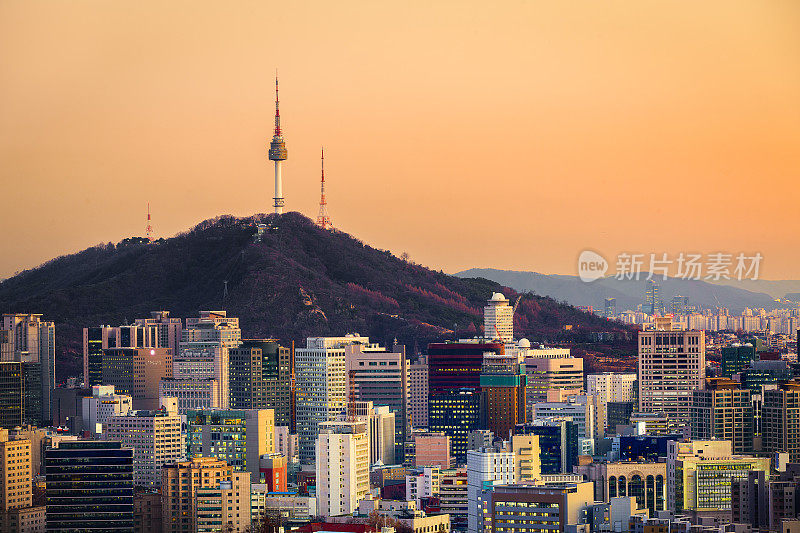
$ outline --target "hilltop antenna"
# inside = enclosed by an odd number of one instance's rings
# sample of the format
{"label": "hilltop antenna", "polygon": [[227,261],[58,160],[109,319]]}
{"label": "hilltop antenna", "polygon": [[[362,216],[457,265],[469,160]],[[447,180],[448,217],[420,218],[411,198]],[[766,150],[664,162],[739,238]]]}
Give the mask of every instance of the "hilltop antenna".
{"label": "hilltop antenna", "polygon": [[333,227],[327,211],[327,205],[325,193],[324,159],[324,148],[322,148],[321,155],[321,194],[319,207],[319,211],[316,223],[321,229],[332,229]]}
{"label": "hilltop antenna", "polygon": [[151,224],[151,220],[150,205],[148,201],[147,206],[147,217],[146,234],[146,238],[151,244],[153,241],[153,229]]}

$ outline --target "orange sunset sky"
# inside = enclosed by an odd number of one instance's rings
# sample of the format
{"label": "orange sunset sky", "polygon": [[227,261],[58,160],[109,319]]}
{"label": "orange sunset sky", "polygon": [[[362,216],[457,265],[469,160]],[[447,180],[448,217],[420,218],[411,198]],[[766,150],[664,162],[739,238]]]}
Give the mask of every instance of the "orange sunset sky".
{"label": "orange sunset sky", "polygon": [[289,155],[283,172],[287,208],[315,217],[319,198],[319,149],[325,147],[329,210],[335,225],[376,247],[409,253],[413,260],[449,272],[476,266],[575,274],[579,251],[589,247],[610,257],[619,252],[761,252],[763,278],[799,279],[800,178],[800,1],[610,1],[390,2],[29,1],[0,1],[0,164],[2,184],[0,277],[91,245],[144,234],[147,201],[151,204],[156,235],[166,237],[219,214],[247,215],[271,210],[273,169],[265,153],[272,130],[275,68],[280,70],[282,118]]}

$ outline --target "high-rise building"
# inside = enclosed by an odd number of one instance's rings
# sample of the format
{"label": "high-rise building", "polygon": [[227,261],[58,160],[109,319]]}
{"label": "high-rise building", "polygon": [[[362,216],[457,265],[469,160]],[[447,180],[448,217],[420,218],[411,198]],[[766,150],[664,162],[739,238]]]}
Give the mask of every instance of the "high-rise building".
{"label": "high-rise building", "polygon": [[352,514],[358,507],[358,502],[369,493],[369,439],[366,426],[363,422],[321,422],[317,442],[316,457],[317,512],[324,517]]}
{"label": "high-rise building", "polygon": [[587,439],[593,441],[595,437],[594,408],[594,402],[591,396],[582,395],[568,398],[565,402],[547,402],[537,403],[533,405],[534,420],[563,417],[571,419],[576,427],[578,439]]}
{"label": "high-rise building", "polygon": [[762,447],[765,452],[785,452],[789,454],[790,462],[800,462],[800,381],[795,380],[780,382],[775,390],[764,390],[761,415],[762,437]]}
{"label": "high-rise building", "polygon": [[539,436],[531,434],[524,435],[519,434],[512,436],[511,442],[512,450],[514,454],[514,482],[519,483],[533,481],[541,479],[541,451],[539,443]]}
{"label": "high-rise building", "polygon": [[744,453],[753,451],[753,443],[754,419],[750,391],[741,388],[739,383],[726,378],[707,378],[704,390],[693,390],[691,410],[691,434],[694,439],[706,440],[717,439],[731,441],[733,454]]}
{"label": "high-rise building", "polygon": [[404,351],[390,352],[376,344],[351,344],[345,346],[345,353],[347,388],[350,401],[370,401],[376,406],[387,406],[394,415],[396,427],[395,429],[396,457],[392,462],[403,463],[403,446],[411,432],[410,418],[407,411],[409,402],[409,377],[408,364]]}
{"label": "high-rise building", "polygon": [[197,522],[197,495],[198,489],[219,487],[221,482],[231,480],[232,468],[226,461],[208,457],[195,457],[190,460],[164,465],[162,469],[162,481],[161,485],[162,501],[162,516],[164,533],[190,533],[198,531]]}
{"label": "high-rise building", "polygon": [[735,374],[740,372],[750,367],[751,361],[756,360],[755,348],[751,343],[742,344],[736,343],[722,348],[721,349],[721,375],[725,377],[731,377]]}
{"label": "high-rise building", "polygon": [[442,394],[432,395],[429,402],[429,430],[433,432],[440,432],[450,437],[451,452],[457,464],[465,464],[469,433],[475,429],[479,429],[481,420],[481,395],[476,389],[454,389]]}
{"label": "high-rise building", "polygon": [[467,455],[468,512],[468,533],[482,533],[483,520],[480,511],[480,504],[479,499],[482,491],[487,488],[496,485],[514,483],[515,474],[514,451],[490,447],[477,450],[468,450]]}
{"label": "high-rise building", "polygon": [[219,396],[220,387],[217,380],[209,378],[198,378],[194,379],[186,378],[181,379],[169,378],[160,379],[159,388],[159,398],[171,397],[177,399],[179,414],[184,415],[191,410],[219,410],[221,403]]}
{"label": "high-rise building", "polygon": [[346,410],[348,398],[345,353],[345,346],[356,343],[369,345],[369,338],[350,335],[343,337],[319,337],[307,339],[306,348],[295,349],[296,405],[297,432],[299,436],[300,458],[302,464],[311,465],[315,463],[315,443],[318,433],[319,423],[336,420]]}
{"label": "high-rise building", "polygon": [[789,472],[780,472],[780,479],[770,479],[769,475],[762,471],[750,471],[746,479],[732,481],[731,488],[731,522],[750,525],[754,530],[765,531],[788,531],[780,525],[783,520],[795,520],[800,517],[800,480]]}
{"label": "high-rise building", "polygon": [[413,435],[415,446],[414,467],[437,466],[441,469],[445,469],[450,468],[452,462],[451,449],[451,440],[449,436],[442,432],[420,432]]}
{"label": "high-rise building", "polygon": [[606,318],[612,318],[616,316],[616,298],[606,298],[604,304],[604,313]]}
{"label": "high-rise building", "polygon": [[731,512],[731,484],[736,481],[746,480],[751,471],[770,472],[770,458],[732,455],[730,441],[704,441],[696,440],[688,442],[669,441],[667,455],[668,509],[676,513],[697,513],[700,517],[705,513]]}
{"label": "high-rise building", "polygon": [[794,374],[787,361],[781,360],[757,360],[751,361],[750,366],[740,372],[740,380],[743,387],[747,388],[751,391],[751,395],[760,395],[764,385],[769,385],[774,384],[780,381],[791,380]]}
{"label": "high-rise building", "polygon": [[509,305],[509,300],[501,293],[493,293],[491,297],[484,308],[484,337],[493,340],[498,340],[505,343],[513,342],[513,320],[514,308]]}
{"label": "high-rise building", "polygon": [[472,431],[468,435],[468,450],[476,450],[485,447],[493,446],[495,439],[494,433],[488,429],[477,429]]}
{"label": "high-rise building", "polygon": [[639,349],[639,410],[645,413],[665,413],[672,421],[688,423],[691,416],[692,391],[702,388],[705,377],[705,337],[703,331],[684,331],[675,326],[670,317],[658,318],[651,327],[639,333],[638,343]]}
{"label": "high-rise building", "polygon": [[22,363],[10,361],[0,361],[0,427],[7,428],[12,428],[23,425],[26,420],[26,391],[24,376],[22,367]]}
{"label": "high-rise building", "polygon": [[577,427],[569,417],[554,417],[545,419],[538,419],[515,428],[515,435],[535,435],[539,437],[540,460],[541,474],[545,475],[571,473],[577,463],[578,451],[578,440]]}
{"label": "high-rise building", "polygon": [[[162,332],[161,327],[156,325],[144,325],[137,320],[138,325],[118,326],[114,327],[106,325],[102,326],[83,328],[83,365],[84,383],[86,387],[103,384],[102,365],[104,350],[130,348],[173,348],[161,344]],[[171,351],[172,356],[177,352]],[[169,341],[169,332],[166,339]],[[173,326],[173,336],[175,331]]]}
{"label": "high-rise building", "polygon": [[434,343],[428,345],[428,359],[429,393],[431,397],[453,390],[464,388],[480,389],[480,375],[482,371],[484,354],[491,353],[501,355],[505,353],[505,349],[502,343],[474,341],[462,341],[458,342]]}
{"label": "high-rise building", "polygon": [[182,324],[182,320],[179,318],[170,317],[170,311],[160,310],[162,311],[152,311],[149,318],[145,318],[135,319],[133,325],[141,328],[145,328],[155,332],[155,336],[157,340],[157,347],[165,348],[169,348],[172,354],[178,354],[180,347]]}
{"label": "high-rise building", "polygon": [[468,525],[468,485],[466,468],[462,468],[457,470],[443,470],[440,480],[439,496],[441,512],[450,516],[452,530],[464,531]]}
{"label": "high-rise building", "polygon": [[428,422],[428,412],[429,382],[427,356],[421,355],[418,359],[408,365],[409,379],[409,394],[408,392],[409,404],[407,411],[409,414],[413,428],[427,428]]}
{"label": "high-rise building", "polygon": [[499,438],[506,440],[510,437],[515,426],[526,422],[526,380],[525,367],[520,361],[517,355],[500,355],[489,353],[484,356],[482,372],[480,376],[480,384],[483,397],[483,416],[487,428]]}
{"label": "high-rise building", "polygon": [[440,487],[441,470],[437,467],[431,466],[412,469],[407,470],[405,478],[405,499],[407,502],[414,501],[418,509],[422,509],[424,499],[438,496]]}
{"label": "high-rise building", "polygon": [[265,454],[274,452],[274,412],[268,408],[260,410],[227,410],[187,411],[186,447],[188,457],[198,456],[213,457],[226,460],[236,472],[250,472],[252,479],[258,480],[260,475],[260,457]]}
{"label": "high-rise building", "polygon": [[275,411],[276,425],[289,426],[291,417],[290,409],[291,367],[291,358],[290,349],[279,345],[278,341],[266,339],[243,340],[241,345],[230,349],[230,409],[271,409]]}
{"label": "high-rise building", "polygon": [[116,393],[130,395],[133,399],[134,408],[144,410],[155,410],[159,408],[159,384],[162,379],[172,378],[173,368],[172,353],[169,348],[109,348],[103,350],[101,367],[102,385],[113,385]]}
{"label": "high-rise building", "polygon": [[141,410],[131,411],[121,416],[111,416],[106,420],[104,438],[121,442],[124,446],[134,449],[134,482],[137,487],[155,488],[161,485],[161,469],[164,464],[178,460],[185,455],[185,440],[181,428],[181,418],[177,411],[177,399],[167,397],[159,410]]}
{"label": "high-rise building", "polygon": [[196,492],[196,529],[199,533],[223,531],[233,533],[247,533],[251,531],[251,500],[250,496],[251,484],[249,472],[232,472],[230,480],[222,480],[217,487],[199,487]]}
{"label": "high-rise building", "polygon": [[351,418],[365,423],[367,428],[370,446],[370,466],[379,464],[383,465],[396,464],[395,457],[396,450],[395,441],[395,413],[387,406],[373,406],[373,402],[363,401],[357,401],[348,403],[348,414]]}
{"label": "high-rise building", "polygon": [[26,439],[10,440],[8,430],[0,430],[0,531],[13,531],[10,527],[10,514],[12,510],[25,508],[32,506],[31,448],[31,441]]}
{"label": "high-rise building", "polygon": [[596,396],[604,404],[610,402],[625,402],[635,400],[637,393],[636,383],[637,381],[637,373],[625,373],[603,372],[605,373],[587,374],[587,394]]}
{"label": "high-rise building", "polygon": [[[23,363],[23,373],[29,374],[26,379],[28,388],[27,397],[28,421],[37,425],[51,421],[51,392],[55,387],[55,323],[41,320],[42,314],[4,314],[2,328],[0,332],[0,361]],[[34,415],[34,406],[40,411]],[[38,393],[34,393],[34,386],[38,388]]]}
{"label": "high-rise building", "polygon": [[528,407],[537,402],[556,401],[562,401],[565,397],[582,393],[584,384],[583,359],[572,356],[569,348],[531,348],[528,339],[521,339],[518,344],[519,353],[523,358],[527,376],[526,394]]}
{"label": "high-rise building", "polygon": [[159,532],[163,530],[162,507],[161,496],[160,492],[154,491],[136,492],[134,496],[134,533],[140,533]]}
{"label": "high-rise building", "polygon": [[113,416],[126,415],[132,408],[132,398],[128,395],[116,394],[115,390],[113,385],[101,386],[97,385],[92,387],[92,396],[82,398],[82,416],[84,429],[88,431],[94,436],[100,436],[103,432],[106,421]]}
{"label": "high-rise building", "polygon": [[60,443],[59,447],[45,450],[46,473],[47,531],[63,533],[102,531],[113,531],[133,533],[134,526],[133,515],[134,503],[133,450],[113,441],[73,441]]}
{"label": "high-rise building", "polygon": [[645,292],[645,313],[652,315],[655,315],[660,313],[662,309],[662,303],[660,295],[660,285],[652,280],[647,280]]}
{"label": "high-rise building", "polygon": [[628,426],[631,422],[631,415],[635,412],[638,407],[638,401],[629,401],[625,402],[608,402],[606,405],[606,433],[612,435],[617,435],[617,426]]}
{"label": "high-rise building", "polygon": [[673,315],[686,315],[689,311],[689,297],[685,296],[677,295],[672,298],[671,305],[671,311]]}
{"label": "high-rise building", "polygon": [[173,377],[177,379],[215,379],[219,388],[218,395],[222,410],[228,408],[229,402],[230,365],[229,360],[229,349],[238,347],[241,343],[241,334],[238,318],[228,317],[226,311],[201,311],[199,318],[187,318],[182,334],[179,354],[173,356]]}
{"label": "high-rise building", "polygon": [[603,373],[587,375],[586,394],[594,397],[596,406],[595,413],[595,434],[597,438],[604,437],[607,429],[615,430],[617,426],[609,424],[608,406],[609,402],[631,402],[637,399],[637,373],[621,373],[605,372]]}

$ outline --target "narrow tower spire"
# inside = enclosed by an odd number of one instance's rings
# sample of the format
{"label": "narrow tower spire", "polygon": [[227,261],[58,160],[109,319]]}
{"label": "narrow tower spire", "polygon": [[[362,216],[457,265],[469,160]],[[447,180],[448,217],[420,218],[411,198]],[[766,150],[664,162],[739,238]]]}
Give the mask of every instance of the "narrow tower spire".
{"label": "narrow tower spire", "polygon": [[147,219],[146,234],[146,238],[149,242],[153,242],[153,229],[151,225],[151,220],[150,205],[148,201],[147,206]]}
{"label": "narrow tower spire", "polygon": [[276,74],[275,84],[276,88],[275,91],[276,95],[275,104],[275,119],[274,136],[280,136],[281,134],[280,122],[279,101],[279,94],[278,79]]}
{"label": "narrow tower spire", "polygon": [[319,212],[316,223],[321,229],[332,229],[332,224],[327,211],[327,204],[325,194],[324,156],[324,147],[321,152],[321,192]]}
{"label": "narrow tower spire", "polygon": [[268,158],[274,162],[274,174],[275,178],[274,189],[274,214],[282,214],[285,202],[283,197],[282,186],[282,162],[287,159],[288,155],[282,133],[280,122],[278,86],[278,79],[276,73],[275,84],[276,90],[275,105],[275,124],[274,133],[268,153]]}

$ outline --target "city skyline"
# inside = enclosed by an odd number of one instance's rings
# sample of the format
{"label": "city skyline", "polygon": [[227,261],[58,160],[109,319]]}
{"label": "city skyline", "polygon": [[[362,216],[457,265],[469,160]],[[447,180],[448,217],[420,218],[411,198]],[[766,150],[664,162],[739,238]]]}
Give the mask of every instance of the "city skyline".
{"label": "city skyline", "polygon": [[[281,78],[282,125],[293,149],[284,171],[285,211],[299,211],[314,220],[319,200],[319,146],[327,147],[329,210],[338,227],[371,244],[447,272],[482,266],[574,275],[579,251],[592,247],[610,258],[623,251],[763,253],[762,279],[797,279],[790,242],[800,228],[792,209],[800,198],[791,184],[800,169],[800,116],[797,32],[800,7],[792,3],[707,3],[683,7],[620,3],[576,8],[548,2],[515,3],[490,11],[475,4],[380,6],[360,3],[263,6],[256,3],[222,7],[203,3],[190,13],[178,5],[159,7],[85,2],[65,6],[9,2],[0,7],[0,44],[15,52],[0,58],[5,77],[0,96],[6,119],[0,125],[0,149],[9,183],[2,244],[15,251],[0,258],[0,278],[99,243],[145,234],[147,202],[156,236],[170,236],[224,212],[240,216],[271,211],[273,182],[267,149],[273,126],[275,67]],[[483,217],[487,198],[498,217]],[[448,238],[427,239],[432,228]]]}

